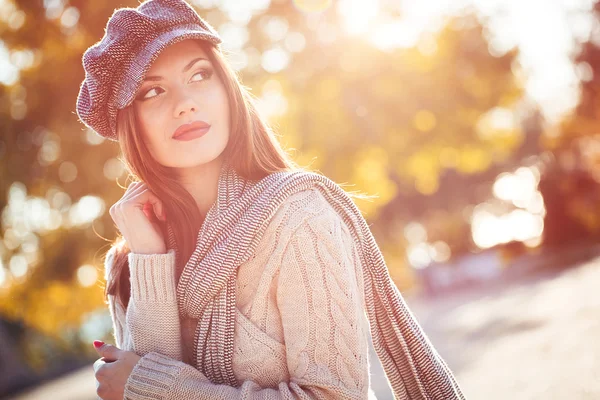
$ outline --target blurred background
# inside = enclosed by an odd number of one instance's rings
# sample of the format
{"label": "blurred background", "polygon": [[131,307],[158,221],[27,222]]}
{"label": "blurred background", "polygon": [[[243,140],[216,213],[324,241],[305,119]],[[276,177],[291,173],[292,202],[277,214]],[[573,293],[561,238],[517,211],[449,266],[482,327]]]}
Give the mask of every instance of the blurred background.
{"label": "blurred background", "polygon": [[[593,0],[378,0],[188,0],[222,35],[227,56],[288,149],[292,147],[295,160],[353,189],[379,196],[373,202],[357,201],[384,255],[392,278],[470,399],[600,399],[600,298],[597,293],[600,276],[600,92],[600,5]],[[91,342],[97,338],[113,344],[111,320],[102,296],[104,287],[102,259],[116,233],[107,209],[121,197],[127,178],[116,143],[106,141],[77,122],[75,102],[84,74],[80,59],[86,48],[99,40],[115,7],[137,7],[138,1],[30,0],[0,0],[0,398],[95,399],[92,363],[98,358]],[[374,389],[378,399],[392,398],[380,385],[382,374],[374,374]]]}

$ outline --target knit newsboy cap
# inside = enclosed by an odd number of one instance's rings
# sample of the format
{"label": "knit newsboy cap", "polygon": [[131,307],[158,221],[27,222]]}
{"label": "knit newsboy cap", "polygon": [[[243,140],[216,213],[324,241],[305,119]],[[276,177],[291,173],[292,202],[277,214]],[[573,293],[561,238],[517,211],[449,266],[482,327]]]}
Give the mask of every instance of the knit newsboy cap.
{"label": "knit newsboy cap", "polygon": [[183,0],[149,0],[142,3],[136,8],[120,8],[115,10],[107,23],[104,35],[101,40],[87,49],[83,55],[82,61],[85,72],[85,78],[81,85],[77,100],[76,110],[80,120],[99,135],[113,141],[117,141],[116,126],[117,111],[131,104],[135,94],[139,88],[146,73],[161,51],[170,45],[185,39],[200,39],[209,42],[220,51],[221,39],[215,29],[200,17],[192,7]]}

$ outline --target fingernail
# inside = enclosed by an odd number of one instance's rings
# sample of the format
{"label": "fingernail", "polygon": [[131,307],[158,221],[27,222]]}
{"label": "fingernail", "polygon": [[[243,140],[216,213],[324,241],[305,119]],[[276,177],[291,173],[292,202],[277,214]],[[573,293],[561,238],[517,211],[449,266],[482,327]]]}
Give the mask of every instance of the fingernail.
{"label": "fingernail", "polygon": [[96,349],[100,348],[103,344],[104,346],[104,342],[99,340],[95,340],[93,343],[93,344]]}

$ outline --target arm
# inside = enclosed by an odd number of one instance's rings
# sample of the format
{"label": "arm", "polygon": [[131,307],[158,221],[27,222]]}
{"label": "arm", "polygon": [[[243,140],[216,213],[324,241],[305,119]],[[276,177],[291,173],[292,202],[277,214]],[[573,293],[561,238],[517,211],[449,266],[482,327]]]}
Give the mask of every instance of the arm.
{"label": "arm", "polygon": [[334,210],[325,208],[320,214],[309,214],[292,235],[283,254],[277,286],[277,302],[283,327],[290,382],[280,382],[277,388],[262,388],[252,380],[246,380],[237,388],[226,385],[213,384],[202,373],[191,366],[153,352],[142,357],[132,372],[125,387],[125,399],[141,399],[150,392],[155,399],[321,399],[326,398],[367,399],[369,386],[368,353],[368,323],[364,317],[359,288],[356,278],[356,265],[358,261],[351,245],[352,239],[347,231],[341,228],[343,223]]}
{"label": "arm", "polygon": [[[113,324],[116,346],[124,350],[132,351],[141,356],[153,351],[158,352],[174,359],[181,360],[181,348],[180,325],[176,295],[176,286],[174,278],[175,258],[175,251],[171,250],[165,254],[144,254],[128,253],[130,273],[131,292],[129,303],[125,311],[122,306],[112,295],[108,295],[108,304]],[[114,248],[111,248],[105,257],[105,278],[108,279],[110,269],[113,262]]]}

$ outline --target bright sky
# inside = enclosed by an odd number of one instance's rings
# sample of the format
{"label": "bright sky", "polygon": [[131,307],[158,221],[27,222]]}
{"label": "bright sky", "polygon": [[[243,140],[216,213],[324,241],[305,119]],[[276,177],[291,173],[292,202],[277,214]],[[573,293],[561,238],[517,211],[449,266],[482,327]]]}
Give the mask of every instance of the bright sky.
{"label": "bright sky", "polygon": [[[595,24],[590,11],[595,0],[387,0],[375,1],[347,0],[346,4],[351,3],[357,7],[352,14],[346,16],[349,29],[367,30],[364,20],[365,16],[374,15],[373,9],[388,2],[390,5],[400,1],[399,9],[403,17],[403,22],[377,23],[372,31],[373,39],[384,47],[407,46],[413,45],[421,31],[439,29],[444,15],[459,13],[467,6],[471,6],[481,16],[489,18],[490,39],[494,48],[507,50],[517,45],[521,52],[519,60],[527,77],[526,92],[539,103],[549,122],[556,122],[562,114],[569,111],[578,102],[577,87],[579,80],[573,64],[568,57],[575,51],[577,42],[587,39]],[[366,3],[370,5],[360,6]]]}
{"label": "bright sky", "polygon": [[[494,49],[507,49],[517,45],[522,52],[519,60],[528,78],[526,85],[527,92],[541,107],[549,122],[556,122],[562,114],[569,111],[577,102],[577,89],[578,79],[575,68],[568,57],[576,49],[575,44],[589,36],[594,24],[590,13],[594,0],[370,0],[339,0],[336,4],[346,21],[346,31],[350,34],[366,34],[382,48],[414,46],[421,31],[439,29],[444,15],[459,13],[466,6],[473,6],[480,15],[489,18],[489,27]],[[241,3],[236,0],[188,0],[202,9],[218,5],[229,15],[232,22],[244,26],[251,14],[268,6],[270,0],[251,0]],[[18,52],[9,58],[7,49],[0,40],[0,83],[13,84],[18,78],[18,67],[28,66],[32,58],[31,52]],[[13,3],[0,0],[0,19],[9,19],[15,29],[26,20],[23,12],[19,13]],[[326,7],[334,3],[323,0],[292,0],[299,9]],[[64,1],[58,0],[52,2],[56,7],[47,9],[53,13],[53,18],[62,15],[61,19],[76,12],[72,6],[63,12]],[[384,20],[379,12],[381,8],[396,8],[403,17],[402,21],[394,20]],[[269,58],[281,59],[277,53],[268,54]],[[596,35],[600,44],[600,30],[596,24]]]}
{"label": "bright sky", "polygon": [[576,50],[577,43],[588,38],[594,25],[590,11],[593,5],[593,0],[470,0],[482,14],[490,17],[490,29],[501,46],[518,46],[521,52],[520,62],[529,77],[526,88],[528,92],[541,106],[547,117],[552,121],[576,105],[578,100],[577,87],[579,80],[570,57]]}

